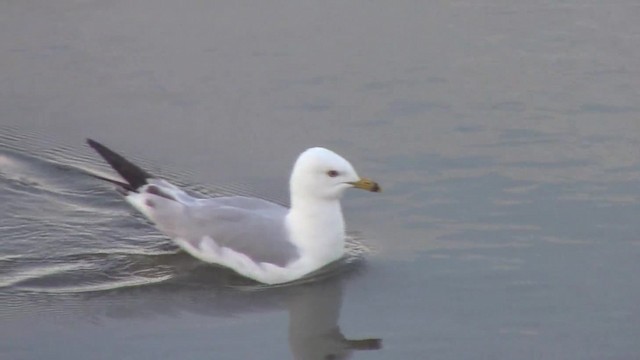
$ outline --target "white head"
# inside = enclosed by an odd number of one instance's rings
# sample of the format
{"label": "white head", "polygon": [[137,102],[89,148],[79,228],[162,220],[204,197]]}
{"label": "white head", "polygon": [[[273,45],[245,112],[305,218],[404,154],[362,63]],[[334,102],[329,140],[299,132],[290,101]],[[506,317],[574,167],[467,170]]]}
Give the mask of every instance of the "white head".
{"label": "white head", "polygon": [[380,192],[380,187],[374,181],[364,178],[360,178],[350,163],[345,159],[339,155],[327,149],[318,147],[308,149],[301,154],[296,161],[290,179],[290,186],[292,199],[297,196],[310,197],[327,200],[339,200],[345,190],[352,187],[363,189],[374,192]]}

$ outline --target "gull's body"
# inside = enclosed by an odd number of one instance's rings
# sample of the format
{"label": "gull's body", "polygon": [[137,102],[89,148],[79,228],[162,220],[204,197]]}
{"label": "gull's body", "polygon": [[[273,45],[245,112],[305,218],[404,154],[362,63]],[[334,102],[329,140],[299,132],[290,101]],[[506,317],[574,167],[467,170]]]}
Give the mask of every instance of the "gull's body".
{"label": "gull's body", "polygon": [[128,183],[98,177],[118,185],[126,200],[183,249],[198,259],[230,268],[242,275],[267,284],[283,283],[297,279],[340,258],[344,253],[345,228],[340,202],[343,190],[354,187],[376,192],[381,190],[375,182],[359,177],[349,162],[335,153],[323,148],[311,148],[300,154],[294,166],[290,180],[291,207],[287,208],[261,199],[237,196],[204,199],[192,197],[179,188],[164,180],[155,178],[104,146],[92,140],[87,141]]}

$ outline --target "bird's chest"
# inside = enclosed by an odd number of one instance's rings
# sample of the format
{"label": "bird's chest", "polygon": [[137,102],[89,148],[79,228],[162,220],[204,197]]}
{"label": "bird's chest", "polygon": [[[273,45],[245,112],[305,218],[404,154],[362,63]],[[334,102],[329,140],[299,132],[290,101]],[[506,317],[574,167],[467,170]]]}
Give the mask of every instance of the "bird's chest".
{"label": "bird's chest", "polygon": [[345,228],[341,213],[336,216],[325,216],[311,216],[301,217],[291,216],[288,220],[288,228],[291,238],[301,250],[321,261],[327,261],[334,260],[342,255],[344,251]]}

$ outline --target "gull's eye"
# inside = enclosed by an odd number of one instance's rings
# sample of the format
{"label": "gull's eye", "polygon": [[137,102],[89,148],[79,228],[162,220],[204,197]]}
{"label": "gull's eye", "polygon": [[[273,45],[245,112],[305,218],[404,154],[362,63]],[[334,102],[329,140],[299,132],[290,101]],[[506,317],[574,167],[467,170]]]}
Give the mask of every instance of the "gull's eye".
{"label": "gull's eye", "polygon": [[339,175],[339,172],[335,170],[330,170],[326,172],[329,177],[335,177]]}

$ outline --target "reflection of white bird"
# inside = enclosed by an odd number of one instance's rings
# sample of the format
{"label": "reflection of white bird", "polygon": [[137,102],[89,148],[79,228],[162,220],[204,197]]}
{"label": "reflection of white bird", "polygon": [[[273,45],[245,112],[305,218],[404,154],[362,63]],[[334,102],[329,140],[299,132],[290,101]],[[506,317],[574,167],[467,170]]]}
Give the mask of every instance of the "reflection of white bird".
{"label": "reflection of white bird", "polygon": [[322,148],[312,148],[303,152],[296,161],[290,179],[291,209],[261,199],[238,196],[203,199],[195,198],[165,180],[155,178],[98,142],[89,139],[88,143],[125,179],[127,183],[98,176],[98,178],[117,184],[125,199],[186,251],[201,260],[226,266],[245,276],[267,284],[283,283],[297,279],[338,259],[344,254],[345,232],[340,200],[345,189],[353,187],[379,193],[380,188],[375,181],[359,177],[349,162],[332,151]]}
{"label": "reflection of white bird", "polygon": [[342,287],[339,281],[330,280],[305,287],[289,299],[289,345],[294,359],[307,360],[315,359],[322,360],[330,359],[334,360],[349,359],[355,350],[377,350],[382,348],[382,340],[378,338],[359,339],[355,340],[345,338],[340,329],[339,324],[340,310],[342,302]]}

